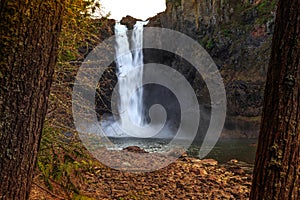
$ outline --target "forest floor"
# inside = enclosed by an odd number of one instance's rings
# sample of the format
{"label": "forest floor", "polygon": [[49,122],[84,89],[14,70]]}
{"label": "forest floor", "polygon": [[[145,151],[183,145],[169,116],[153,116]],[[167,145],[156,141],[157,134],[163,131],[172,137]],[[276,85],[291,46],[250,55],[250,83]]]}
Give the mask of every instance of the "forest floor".
{"label": "forest floor", "polygon": [[80,188],[80,195],[69,195],[60,190],[59,186],[54,186],[52,190],[46,189],[45,185],[38,176],[35,178],[31,193],[30,200],[40,200],[45,199],[49,200],[56,199],[98,199],[102,200],[107,199],[125,200],[130,199],[190,199],[211,199],[215,200],[220,199],[239,199],[243,200],[248,199],[251,185],[252,171],[252,166],[236,160],[232,160],[225,164],[218,164],[218,162],[212,159],[206,159],[202,160],[185,156],[179,158],[174,162],[166,167],[152,172],[143,172],[135,173],[116,170],[108,167],[100,163],[92,170],[80,172],[83,178],[73,181],[76,186]]}

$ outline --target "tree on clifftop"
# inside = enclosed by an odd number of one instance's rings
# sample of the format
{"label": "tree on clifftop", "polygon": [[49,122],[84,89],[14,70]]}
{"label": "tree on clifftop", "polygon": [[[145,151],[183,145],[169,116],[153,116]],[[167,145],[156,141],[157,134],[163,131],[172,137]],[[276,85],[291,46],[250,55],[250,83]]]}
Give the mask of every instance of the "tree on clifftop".
{"label": "tree on clifftop", "polygon": [[272,50],[265,92],[265,99],[258,146],[255,163],[252,188],[250,198],[252,200],[264,200],[268,199],[287,200],[295,200],[300,199],[299,177],[300,173],[300,0],[279,0],[275,25],[275,30],[272,45]]}
{"label": "tree on clifftop", "polygon": [[62,17],[65,1],[59,0],[54,1],[50,0],[19,0],[15,1],[5,0],[1,0],[0,7],[0,117],[0,199],[28,199],[39,146],[40,139],[47,107],[47,102],[53,73],[57,58],[58,38],[61,29]]}

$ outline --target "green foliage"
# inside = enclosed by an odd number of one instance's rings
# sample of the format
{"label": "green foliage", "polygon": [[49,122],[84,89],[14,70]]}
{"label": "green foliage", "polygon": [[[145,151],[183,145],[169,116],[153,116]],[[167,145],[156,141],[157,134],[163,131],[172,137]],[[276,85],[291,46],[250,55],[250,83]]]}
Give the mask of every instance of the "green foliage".
{"label": "green foliage", "polygon": [[74,144],[70,141],[66,141],[64,136],[62,135],[60,131],[47,126],[47,123],[44,129],[42,137],[41,144],[37,165],[41,172],[44,178],[46,185],[51,191],[53,187],[51,183],[56,182],[64,187],[68,192],[72,190],[77,191],[71,179],[72,172],[78,168],[75,164],[75,158],[83,157],[85,156],[82,150],[81,150]]}
{"label": "green foliage", "polygon": [[213,48],[214,44],[214,40],[211,38],[210,38],[207,43],[205,47],[207,48],[205,49],[209,49],[208,50],[212,48]]}
{"label": "green foliage", "polygon": [[257,5],[257,9],[260,14],[268,14],[273,11],[275,10],[275,8],[277,1],[273,0],[273,1],[268,0],[264,0],[262,1]]}
{"label": "green foliage", "polygon": [[91,198],[80,195],[80,190],[78,182],[84,182],[84,177],[82,172],[91,172],[95,165],[92,159],[76,137],[76,132],[72,126],[71,102],[72,92],[72,79],[75,75],[78,67],[69,64],[69,61],[81,59],[78,49],[82,46],[94,45],[99,40],[98,35],[101,23],[96,23],[90,16],[101,6],[94,0],[67,0],[63,19],[62,32],[60,36],[60,44],[58,54],[58,65],[56,66],[54,78],[49,99],[49,106],[40,146],[40,149],[37,164],[39,171],[43,178],[45,184],[49,190],[53,190],[53,187],[58,185],[65,193],[69,195],[69,198],[87,200]]}
{"label": "green foliage", "polygon": [[71,61],[71,60],[75,60],[80,56],[77,49],[81,46],[87,45],[96,41],[98,37],[97,36],[97,29],[100,27],[96,27],[93,22],[92,24],[93,19],[91,17],[94,13],[99,11],[101,9],[100,5],[97,0],[68,0],[63,19],[62,31],[60,37],[60,45],[58,59],[59,63]]}
{"label": "green foliage", "polygon": [[[53,183],[59,184],[65,192],[69,194],[81,194],[76,184],[75,180],[85,180],[81,172],[92,172],[95,165],[93,161],[86,152],[86,151],[80,144],[73,136],[66,137],[61,130],[50,127],[47,123],[43,133],[40,150],[38,158],[37,166],[41,173],[43,177],[45,183],[49,190],[53,190]],[[80,197],[76,197],[77,199]],[[80,199],[84,199],[83,197]]]}
{"label": "green foliage", "polygon": [[256,5],[256,9],[258,13],[259,17],[257,19],[256,23],[259,24],[263,24],[265,23],[272,18],[273,18],[272,12],[275,12],[275,8],[277,3],[277,0],[271,0],[273,1],[267,0],[263,0],[258,4]]}
{"label": "green foliage", "polygon": [[223,29],[222,32],[225,37],[229,37],[232,33],[233,32],[229,29]]}

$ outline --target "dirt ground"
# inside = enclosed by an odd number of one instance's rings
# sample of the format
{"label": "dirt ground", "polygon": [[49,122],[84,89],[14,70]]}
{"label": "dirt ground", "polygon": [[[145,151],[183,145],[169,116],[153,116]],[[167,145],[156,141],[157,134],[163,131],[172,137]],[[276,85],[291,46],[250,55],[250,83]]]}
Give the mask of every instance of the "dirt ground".
{"label": "dirt ground", "polygon": [[[40,200],[45,199],[49,200],[56,199],[114,199],[118,200],[137,199],[193,199],[197,200],[202,199],[239,199],[243,200],[248,199],[251,185],[252,170],[252,166],[235,160],[232,160],[226,164],[218,164],[214,159],[206,159],[202,160],[185,156],[181,157],[171,164],[161,169],[150,172],[127,172],[110,168],[102,164],[87,172],[84,171],[80,172],[84,178],[75,181],[77,187],[80,188],[80,195],[76,195],[70,196],[61,191],[59,186],[54,186],[51,191],[42,183],[39,177],[35,178],[31,193],[31,200]],[[120,160],[120,166],[123,166],[125,170],[137,168],[133,161],[140,159],[136,157],[132,157],[132,162],[125,162]],[[119,152],[115,152],[114,159],[122,159],[121,158]],[[155,156],[154,154],[139,154],[142,156]],[[148,162],[146,165],[152,166],[154,162]],[[159,162],[161,158],[155,159]],[[149,157],[145,161],[149,161]]]}

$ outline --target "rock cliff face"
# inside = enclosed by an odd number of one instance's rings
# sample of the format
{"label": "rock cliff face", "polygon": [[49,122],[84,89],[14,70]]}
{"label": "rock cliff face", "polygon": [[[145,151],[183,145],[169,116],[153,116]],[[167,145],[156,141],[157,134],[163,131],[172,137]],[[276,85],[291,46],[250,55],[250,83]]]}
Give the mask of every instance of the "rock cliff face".
{"label": "rock cliff face", "polygon": [[[263,99],[264,87],[270,51],[274,20],[274,13],[276,1],[266,0],[251,1],[246,0],[167,0],[167,6],[166,11],[150,19],[148,26],[154,26],[172,29],[183,33],[198,41],[210,54],[219,68],[223,78],[226,89],[227,97],[227,117],[223,137],[240,137],[253,138],[258,136],[260,118]],[[202,81],[194,75],[195,71],[190,68],[191,66],[180,62],[173,62],[172,66],[187,77],[197,91],[205,89]]]}
{"label": "rock cliff face", "polygon": [[[223,78],[226,89],[227,97],[227,117],[223,137],[237,137],[254,138],[258,136],[260,118],[263,99],[264,86],[269,58],[274,21],[274,13],[276,0],[171,0],[166,1],[167,6],[166,11],[158,14],[150,19],[148,26],[162,27],[167,28],[181,32],[189,36],[200,43],[209,53],[217,65]],[[191,65],[175,55],[163,54],[160,52],[145,49],[144,52],[144,59],[145,63],[154,62],[164,64],[172,67],[184,75],[191,84],[197,93],[200,102],[209,105],[209,94],[201,76],[197,76],[196,71]],[[131,28],[137,20],[127,15],[121,22]],[[109,96],[109,91],[105,91],[107,96]],[[100,110],[102,106],[97,106]]]}

